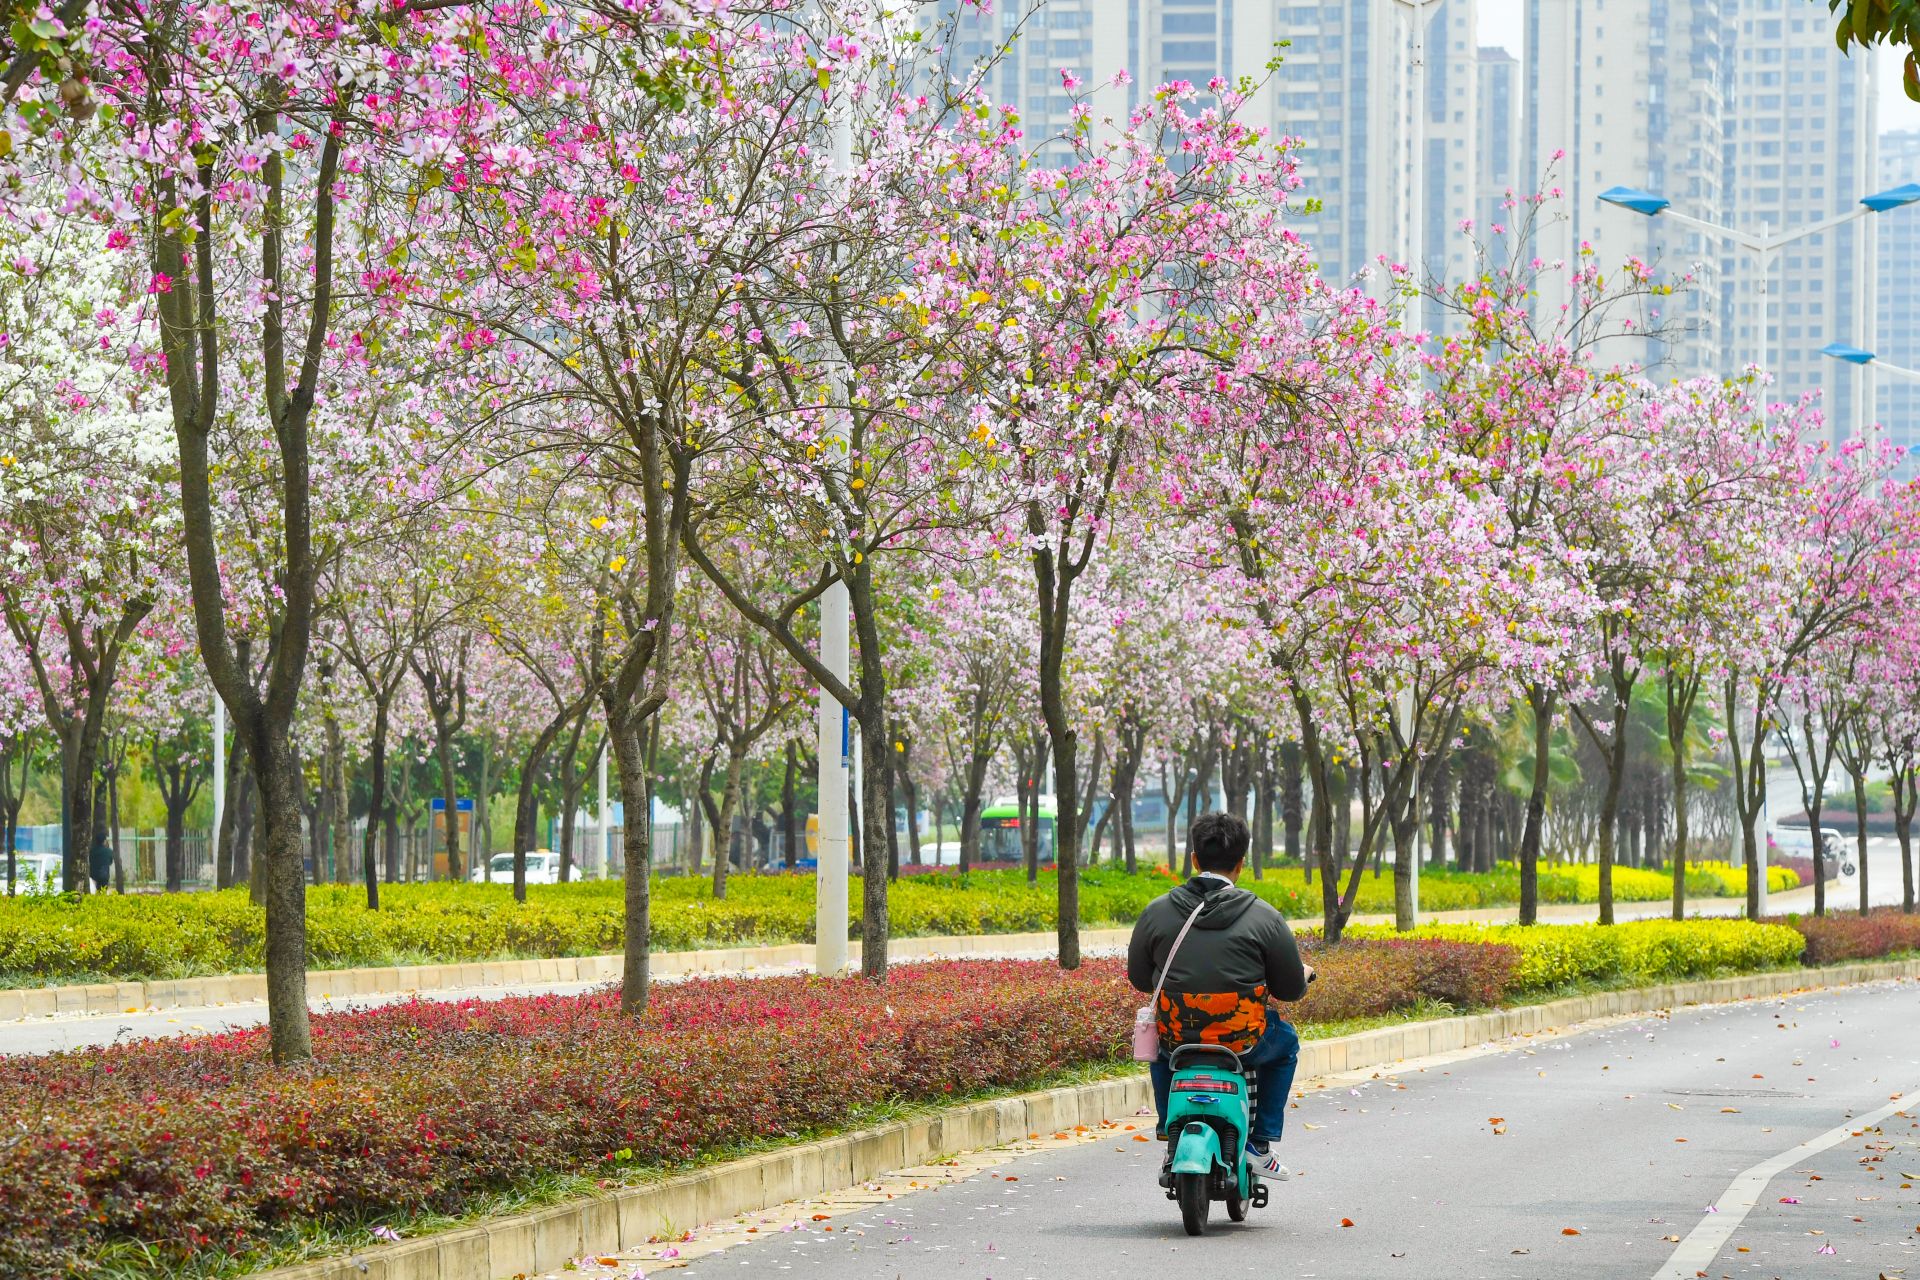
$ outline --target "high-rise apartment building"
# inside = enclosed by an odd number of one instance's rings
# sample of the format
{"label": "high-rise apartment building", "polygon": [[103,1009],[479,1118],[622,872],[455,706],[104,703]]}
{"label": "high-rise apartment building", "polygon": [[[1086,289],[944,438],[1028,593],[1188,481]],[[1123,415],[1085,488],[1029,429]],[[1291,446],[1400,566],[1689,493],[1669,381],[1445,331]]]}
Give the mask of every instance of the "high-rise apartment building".
{"label": "high-rise apartment building", "polygon": [[1730,0],[1530,0],[1526,16],[1527,148],[1523,174],[1564,192],[1540,234],[1539,256],[1572,264],[1589,244],[1606,268],[1632,256],[1647,262],[1670,283],[1693,276],[1698,284],[1667,299],[1647,338],[1617,341],[1605,358],[1642,363],[1650,376],[1690,376],[1720,369],[1720,299],[1716,278],[1725,247],[1668,219],[1648,218],[1598,201],[1599,192],[1620,185],[1655,192],[1691,215],[1724,224],[1727,217],[1723,128],[1732,104],[1727,93],[1730,70],[1726,41]]}
{"label": "high-rise apartment building", "polygon": [[1065,87],[1060,70],[1067,67],[1083,77],[1104,76],[1126,64],[1130,53],[1127,27],[1111,21],[1115,0],[1050,0],[1036,9],[1017,0],[995,6],[991,14],[948,0],[939,11],[946,22],[958,16],[949,66],[958,74],[978,65],[981,87],[994,102],[1017,108],[1026,137],[1040,149],[1040,163],[1062,163],[1067,157],[1066,144],[1046,142],[1068,131],[1073,97]]}
{"label": "high-rise apartment building", "polygon": [[[1250,122],[1301,140],[1302,200],[1316,198],[1322,211],[1298,223],[1330,279],[1345,280],[1383,255],[1398,260],[1410,236],[1412,158],[1408,120],[1412,107],[1409,6],[1390,0],[1055,0],[1034,9],[1018,0],[1001,0],[992,16],[963,11],[961,62],[1012,42],[984,81],[990,95],[1019,109],[1030,137],[1038,139],[1065,128],[1070,100],[1060,86],[1063,66],[1098,84],[1123,67],[1133,75],[1130,87],[1093,94],[1096,113],[1120,115],[1154,85],[1179,78],[1203,87],[1213,76],[1263,81],[1243,115]],[[1424,239],[1428,272],[1451,277],[1471,262],[1457,225],[1475,214],[1479,177],[1478,51],[1474,36],[1476,0],[1444,0],[1428,7]],[[1271,75],[1265,69],[1277,52],[1284,60]]]}
{"label": "high-rise apartment building", "polygon": [[[1920,207],[1908,207],[1877,220],[1877,325],[1869,346],[1887,364],[1920,371],[1920,274]],[[1892,440],[1910,450],[1905,475],[1920,473],[1920,382],[1883,374],[1876,374],[1877,417]],[[1920,129],[1880,134],[1878,188],[1883,190],[1920,180]]]}
{"label": "high-rise apartment building", "polygon": [[1519,60],[1503,47],[1482,47],[1477,51],[1478,125],[1476,192],[1473,208],[1476,235],[1484,239],[1493,235],[1492,227],[1511,225],[1515,213],[1504,207],[1510,191],[1515,198],[1524,198],[1532,188],[1531,174],[1523,178],[1523,156],[1522,107],[1524,88]]}
{"label": "high-rise apartment building", "polygon": [[[1733,75],[1726,153],[1727,222],[1746,231],[1779,234],[1849,211],[1880,186],[1875,168],[1876,106],[1868,58],[1850,58],[1837,50],[1830,36],[1831,19],[1822,8],[1787,0],[1727,0]],[[1762,358],[1775,377],[1773,397],[1790,401],[1817,390],[1832,437],[1843,439],[1865,426],[1864,375],[1818,354],[1831,341],[1870,346],[1865,283],[1882,222],[1900,220],[1904,209],[1883,217],[1867,217],[1787,245],[1776,254],[1766,294],[1761,294],[1752,253],[1726,254],[1727,332],[1723,358],[1731,369]],[[1772,325],[1762,334],[1762,311],[1770,299]]]}
{"label": "high-rise apartment building", "polygon": [[1725,239],[1598,202],[1599,192],[1615,185],[1644,189],[1670,200],[1672,210],[1751,234],[1782,234],[1851,209],[1877,186],[1871,59],[1845,57],[1832,44],[1828,14],[1793,0],[1530,0],[1527,12],[1528,173],[1564,148],[1555,182],[1566,191],[1565,222],[1546,238],[1542,256],[1567,256],[1590,243],[1604,267],[1635,255],[1672,278],[1697,270],[1697,280],[1666,307],[1667,340],[1621,343],[1612,357],[1638,359],[1656,376],[1730,375],[1759,362],[1775,376],[1771,398],[1791,400],[1816,391],[1837,436],[1852,434],[1864,423],[1863,376],[1818,354],[1827,341],[1866,343],[1866,276],[1881,218],[1862,219],[1782,247],[1764,275],[1755,255]]}
{"label": "high-rise apartment building", "polygon": [[[1260,110],[1263,122],[1302,140],[1301,165],[1305,193],[1322,201],[1323,211],[1303,226],[1303,233],[1318,252],[1326,276],[1345,281],[1383,255],[1398,262],[1411,242],[1412,194],[1412,7],[1394,0],[1361,0],[1339,5],[1282,0],[1273,13],[1272,39],[1290,42]],[[1458,227],[1474,214],[1481,138],[1475,0],[1446,0],[1426,8],[1423,199],[1419,204],[1425,274],[1455,280],[1473,264],[1470,248]],[[1269,8],[1242,2],[1245,9]]]}

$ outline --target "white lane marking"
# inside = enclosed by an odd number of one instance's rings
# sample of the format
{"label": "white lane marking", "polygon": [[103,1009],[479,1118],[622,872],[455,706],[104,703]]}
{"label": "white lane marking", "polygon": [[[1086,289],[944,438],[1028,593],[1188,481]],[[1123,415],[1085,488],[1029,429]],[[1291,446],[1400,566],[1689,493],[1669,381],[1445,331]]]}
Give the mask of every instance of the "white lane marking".
{"label": "white lane marking", "polygon": [[1893,1100],[1881,1108],[1828,1131],[1752,1167],[1738,1175],[1716,1203],[1719,1212],[1706,1216],[1675,1249],[1665,1265],[1654,1274],[1654,1280],[1692,1280],[1713,1261],[1765,1192],[1770,1181],[1782,1171],[1840,1143],[1893,1114],[1920,1104],[1920,1091],[1914,1091]]}

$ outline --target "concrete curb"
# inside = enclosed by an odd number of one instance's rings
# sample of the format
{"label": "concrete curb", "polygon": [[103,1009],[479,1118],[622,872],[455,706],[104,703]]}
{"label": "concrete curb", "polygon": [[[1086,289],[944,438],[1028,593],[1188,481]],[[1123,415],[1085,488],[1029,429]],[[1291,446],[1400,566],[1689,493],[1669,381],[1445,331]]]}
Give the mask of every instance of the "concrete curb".
{"label": "concrete curb", "polygon": [[[620,978],[624,958],[617,953],[594,956],[308,971],[308,998],[330,997],[336,1000],[414,992],[540,984],[613,982]],[[173,980],[0,989],[0,1023],[73,1013],[109,1014],[133,1011],[266,1002],[264,973]],[[658,978],[809,966],[815,956],[812,943],[654,953],[651,972]],[[912,937],[890,940],[889,960],[988,956],[1036,950],[1053,951],[1058,937],[1051,931],[1039,933]],[[1086,950],[1126,946],[1131,928],[1082,931],[1081,942]],[[850,943],[850,959],[857,964],[862,949],[857,941]]]}
{"label": "concrete curb", "polygon": [[[897,1123],[759,1155],[636,1188],[627,1188],[342,1257],[257,1273],[264,1280],[496,1280],[560,1268],[576,1257],[619,1253],[709,1222],[796,1199],[832,1194],[892,1170],[928,1163],[936,1158],[1135,1114],[1152,1099],[1143,1073],[1090,1084],[958,1106],[920,1120]],[[1299,1081],[1453,1051],[1514,1035],[1530,1035],[1590,1020],[1695,1004],[1717,1003],[1892,978],[1920,978],[1920,959],[1771,973],[1599,993],[1539,1005],[1386,1028],[1302,1044]]]}

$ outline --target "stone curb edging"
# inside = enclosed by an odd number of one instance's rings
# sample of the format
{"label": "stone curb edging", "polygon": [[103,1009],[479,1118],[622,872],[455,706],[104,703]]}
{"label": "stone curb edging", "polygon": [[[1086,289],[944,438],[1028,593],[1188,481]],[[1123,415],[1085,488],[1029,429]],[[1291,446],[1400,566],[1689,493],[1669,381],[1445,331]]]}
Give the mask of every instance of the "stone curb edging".
{"label": "stone curb edging", "polygon": [[[763,1154],[643,1186],[613,1191],[355,1254],[257,1273],[259,1280],[493,1280],[561,1268],[574,1257],[622,1252],[692,1227],[783,1202],[837,1192],[892,1170],[925,1164],[939,1157],[1133,1115],[1152,1100],[1145,1073],[962,1106],[938,1114]],[[1890,978],[1920,978],[1920,959],[1766,973],[1583,995],[1539,1005],[1411,1024],[1302,1043],[1299,1070],[1300,1081],[1448,1052],[1517,1034],[1533,1034],[1591,1020],[1695,1004],[1717,1003]]]}
{"label": "stone curb edging", "polygon": [[[623,958],[619,953],[594,956],[307,971],[308,996],[336,999],[446,990],[539,984],[611,982],[622,976]],[[102,1014],[266,1002],[265,974],[257,974],[0,990],[0,1023],[64,1014]],[[653,953],[650,972],[657,977],[728,973],[809,965],[815,956],[812,944],[783,945]],[[889,960],[981,956],[1055,948],[1055,932],[913,937],[890,940]],[[1089,949],[1125,946],[1131,929],[1083,930],[1082,947]],[[858,941],[849,943],[850,959],[857,964],[861,949]]]}

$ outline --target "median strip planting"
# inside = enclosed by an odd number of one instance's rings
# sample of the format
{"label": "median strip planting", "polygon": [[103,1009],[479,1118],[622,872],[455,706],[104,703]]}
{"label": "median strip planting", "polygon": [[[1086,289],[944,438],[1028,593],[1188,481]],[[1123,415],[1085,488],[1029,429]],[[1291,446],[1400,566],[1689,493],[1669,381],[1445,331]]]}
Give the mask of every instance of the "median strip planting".
{"label": "median strip planting", "polygon": [[[901,1105],[924,1105],[1044,1082],[1070,1070],[1121,1064],[1135,1004],[1117,959],[1100,959],[1069,974],[1048,962],[966,961],[899,966],[883,984],[798,977],[705,979],[659,988],[643,1022],[621,1018],[614,994],[401,1005],[316,1017],[315,1061],[290,1070],[269,1066],[264,1031],[133,1044],[9,1061],[0,1081],[0,1108],[13,1122],[0,1144],[0,1274],[28,1278],[85,1273],[103,1255],[137,1249],[164,1268],[249,1258],[319,1228],[345,1239],[384,1223],[406,1231],[417,1215],[469,1213],[480,1197],[556,1173],[620,1178],[867,1122]],[[1733,973],[1793,963],[1804,941],[1789,927],[1717,921],[1593,927],[1425,931],[1414,937],[1355,936],[1330,950],[1303,936],[1322,978],[1291,1012],[1305,1032],[1355,1019],[1498,1005],[1564,988]]]}

